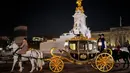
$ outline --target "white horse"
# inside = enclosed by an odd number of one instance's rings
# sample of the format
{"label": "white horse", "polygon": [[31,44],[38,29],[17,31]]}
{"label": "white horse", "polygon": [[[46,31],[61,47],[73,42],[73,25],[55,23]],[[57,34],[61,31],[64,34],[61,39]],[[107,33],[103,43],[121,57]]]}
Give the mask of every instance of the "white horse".
{"label": "white horse", "polygon": [[13,72],[15,64],[16,64],[18,60],[19,64],[19,68],[20,67],[19,71],[22,72],[23,68],[22,65],[22,61],[26,61],[30,60],[32,67],[30,71],[31,72],[32,72],[36,69],[37,71],[40,66],[40,70],[42,70],[42,66],[46,63],[42,60],[43,58],[43,53],[37,50],[30,50],[25,53],[27,54],[22,54],[21,57],[17,54],[18,50],[20,50],[19,47],[15,42],[14,40],[10,45],[7,46],[8,50],[9,48],[13,48],[13,50],[12,50],[14,54],[13,55],[13,63],[12,67],[11,72]]}

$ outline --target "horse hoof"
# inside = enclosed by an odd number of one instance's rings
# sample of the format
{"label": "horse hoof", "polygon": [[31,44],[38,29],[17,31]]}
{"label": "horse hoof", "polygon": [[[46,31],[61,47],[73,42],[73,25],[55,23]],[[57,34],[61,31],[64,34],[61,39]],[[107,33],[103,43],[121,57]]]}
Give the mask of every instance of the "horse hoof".
{"label": "horse hoof", "polygon": [[20,73],[21,73],[23,72],[19,70]]}
{"label": "horse hoof", "polygon": [[41,72],[42,71],[42,67],[39,71]]}
{"label": "horse hoof", "polygon": [[41,72],[42,70],[43,69],[38,70]]}
{"label": "horse hoof", "polygon": [[22,69],[19,70],[20,73],[21,73],[24,68],[23,66]]}
{"label": "horse hoof", "polygon": [[32,73],[32,71],[29,72]]}

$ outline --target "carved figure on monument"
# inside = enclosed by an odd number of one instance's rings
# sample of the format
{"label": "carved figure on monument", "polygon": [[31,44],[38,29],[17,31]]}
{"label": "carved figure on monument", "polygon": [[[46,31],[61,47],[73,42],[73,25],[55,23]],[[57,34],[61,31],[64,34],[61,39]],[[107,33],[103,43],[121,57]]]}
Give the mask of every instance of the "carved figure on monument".
{"label": "carved figure on monument", "polygon": [[82,3],[82,0],[77,0],[76,5],[77,3],[79,8],[80,7]]}
{"label": "carved figure on monument", "polygon": [[78,7],[76,7],[76,11],[79,10],[83,13],[84,11],[82,4],[82,0],[77,0],[76,4],[77,4]]}

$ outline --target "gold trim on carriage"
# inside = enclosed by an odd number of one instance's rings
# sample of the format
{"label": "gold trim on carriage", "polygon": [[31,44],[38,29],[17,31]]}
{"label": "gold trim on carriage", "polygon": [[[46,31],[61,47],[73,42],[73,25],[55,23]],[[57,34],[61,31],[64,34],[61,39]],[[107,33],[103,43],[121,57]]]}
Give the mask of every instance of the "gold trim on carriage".
{"label": "gold trim on carriage", "polygon": [[74,64],[78,64],[80,65],[87,64],[85,65],[89,64],[95,69],[97,69],[102,72],[106,72],[110,71],[113,67],[114,63],[114,60],[111,54],[105,51],[106,52],[100,53],[97,49],[97,43],[95,39],[93,38],[88,39],[88,38],[81,36],[76,36],[68,40],[66,40],[67,45],[66,43],[67,48],[68,47],[67,51],[65,50],[59,50],[62,51],[62,54],[66,54],[67,56],[68,57],[62,56],[61,56],[53,54],[53,52],[56,48],[53,47],[50,52],[52,56],[50,59],[45,59],[50,61],[49,66],[50,70],[55,73],[58,73],[62,71],[64,67],[64,61],[67,61]]}

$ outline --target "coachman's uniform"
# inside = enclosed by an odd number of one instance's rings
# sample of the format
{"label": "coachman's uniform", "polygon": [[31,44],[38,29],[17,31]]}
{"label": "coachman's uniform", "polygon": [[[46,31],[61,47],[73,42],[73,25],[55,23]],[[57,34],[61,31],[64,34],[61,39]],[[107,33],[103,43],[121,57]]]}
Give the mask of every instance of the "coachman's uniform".
{"label": "coachman's uniform", "polygon": [[106,47],[106,42],[104,37],[102,38],[101,36],[105,36],[103,35],[105,34],[102,34],[98,36],[100,36],[99,40],[98,38],[97,44],[98,42],[98,48],[100,52],[104,52],[103,51]]}

